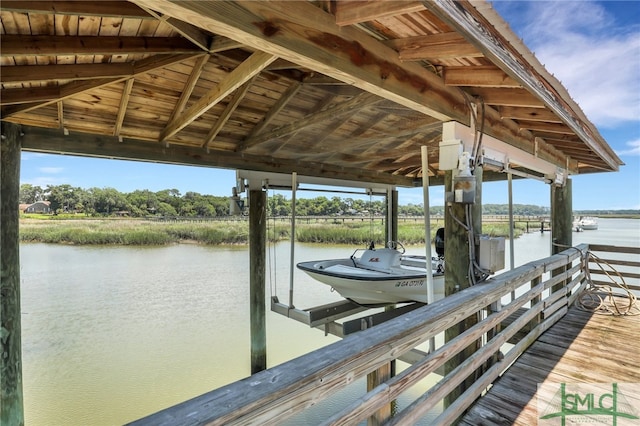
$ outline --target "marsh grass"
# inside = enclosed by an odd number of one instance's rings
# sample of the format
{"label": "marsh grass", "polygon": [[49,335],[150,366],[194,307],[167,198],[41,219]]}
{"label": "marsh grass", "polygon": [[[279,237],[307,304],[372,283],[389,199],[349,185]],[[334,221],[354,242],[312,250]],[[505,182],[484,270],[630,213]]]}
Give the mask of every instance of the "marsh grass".
{"label": "marsh grass", "polygon": [[[248,221],[163,222],[144,220],[118,219],[96,219],[46,220],[22,218],[20,224],[20,238],[22,242],[35,242],[61,244],[92,245],[165,245],[183,242],[192,242],[209,245],[244,245],[249,243]],[[367,245],[372,241],[379,247],[384,246],[384,226],[379,223],[355,222],[342,223],[297,223],[296,228],[296,241],[306,243],[341,244],[360,246]],[[398,240],[405,245],[413,245],[424,244],[423,222],[410,222],[398,224]],[[275,242],[289,239],[291,229],[289,223],[270,221],[266,224],[268,241]],[[483,227],[483,233],[493,236],[508,236],[508,224],[487,223]],[[527,227],[523,224],[516,224],[515,237],[521,235]],[[431,231],[431,241],[441,224],[432,224]]]}

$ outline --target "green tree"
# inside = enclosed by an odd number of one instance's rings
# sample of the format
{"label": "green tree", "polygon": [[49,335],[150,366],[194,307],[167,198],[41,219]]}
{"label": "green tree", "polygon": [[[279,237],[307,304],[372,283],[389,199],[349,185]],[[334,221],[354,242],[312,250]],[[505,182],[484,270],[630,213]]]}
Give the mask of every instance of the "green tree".
{"label": "green tree", "polygon": [[23,184],[20,186],[19,197],[19,202],[26,204],[32,204],[38,201],[44,200],[45,191],[39,186],[35,186],[30,184]]}

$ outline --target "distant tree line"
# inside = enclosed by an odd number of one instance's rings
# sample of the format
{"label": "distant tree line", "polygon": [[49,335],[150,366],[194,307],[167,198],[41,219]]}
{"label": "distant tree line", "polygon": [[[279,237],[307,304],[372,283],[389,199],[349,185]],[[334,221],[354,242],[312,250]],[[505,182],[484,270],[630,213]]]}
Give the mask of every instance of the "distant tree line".
{"label": "distant tree line", "polygon": [[[177,189],[167,189],[160,191],[138,190],[128,193],[122,193],[113,188],[94,188],[84,189],[66,184],[43,187],[22,183],[20,190],[20,203],[31,204],[37,201],[48,201],[52,211],[56,213],[72,213],[96,216],[125,215],[135,217],[159,216],[202,217],[221,217],[229,215],[229,198],[224,196],[203,195],[196,192],[188,192],[181,194]],[[368,200],[349,198],[319,196],[314,198],[296,198],[296,216],[336,216],[345,215],[378,216],[385,214],[385,205],[383,200]],[[279,193],[268,197],[268,214],[276,216],[290,216],[292,211],[291,200]],[[547,207],[519,204],[513,206],[513,215],[548,215],[551,210]],[[399,215],[404,216],[423,216],[423,204],[407,204],[399,207]],[[508,205],[484,204],[482,214],[493,215],[508,215]],[[429,209],[431,215],[444,215],[444,206],[436,206]]]}

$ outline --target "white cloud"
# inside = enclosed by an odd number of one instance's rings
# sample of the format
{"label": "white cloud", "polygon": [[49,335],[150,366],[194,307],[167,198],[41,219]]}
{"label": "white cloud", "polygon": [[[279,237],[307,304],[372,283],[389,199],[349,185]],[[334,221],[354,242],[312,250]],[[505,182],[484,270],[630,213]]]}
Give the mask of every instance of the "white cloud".
{"label": "white cloud", "polygon": [[34,186],[38,186],[42,188],[45,188],[49,186],[56,186],[61,185],[66,183],[64,178],[48,176],[37,176],[37,177],[25,179],[21,179],[21,184],[30,184]]}
{"label": "white cloud", "polygon": [[627,146],[629,146],[629,149],[621,150],[616,153],[619,155],[631,155],[640,156],[640,139],[638,140],[631,141],[626,143]]}
{"label": "white cloud", "polygon": [[523,32],[524,40],[547,70],[555,75],[568,90],[570,94],[585,112],[589,119],[599,126],[612,127],[623,122],[638,121],[640,117],[640,31],[637,26],[625,28],[617,25],[602,5],[587,1],[563,1],[553,3],[552,8],[549,2],[530,2],[529,15],[535,17]]}
{"label": "white cloud", "polygon": [[64,168],[60,167],[41,167],[38,169],[41,173],[50,174],[59,174],[63,172],[64,170]]}

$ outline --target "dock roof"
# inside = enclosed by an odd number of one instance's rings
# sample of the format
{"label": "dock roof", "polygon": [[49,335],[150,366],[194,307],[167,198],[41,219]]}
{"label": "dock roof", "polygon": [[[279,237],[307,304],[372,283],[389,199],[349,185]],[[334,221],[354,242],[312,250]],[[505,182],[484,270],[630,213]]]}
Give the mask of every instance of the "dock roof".
{"label": "dock roof", "polygon": [[[550,74],[487,2],[479,1],[175,1],[169,0],[99,1],[2,1],[0,5],[1,29],[1,120],[23,124],[26,150],[264,171],[412,186],[419,184],[422,173],[420,146],[429,146],[429,174],[436,183],[445,175],[438,165],[444,122],[455,121],[470,127],[474,109],[478,112],[476,129],[572,174],[616,171],[623,164],[559,81]],[[529,173],[526,164],[510,163],[509,168]],[[500,179],[504,174],[487,172],[486,179]]]}

